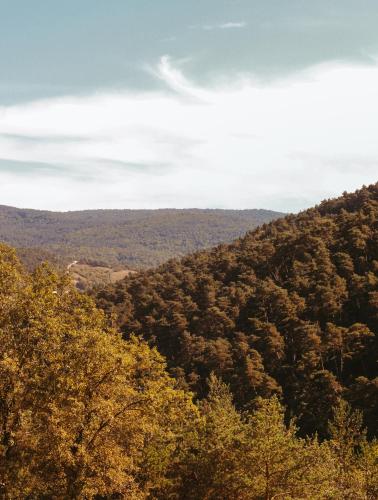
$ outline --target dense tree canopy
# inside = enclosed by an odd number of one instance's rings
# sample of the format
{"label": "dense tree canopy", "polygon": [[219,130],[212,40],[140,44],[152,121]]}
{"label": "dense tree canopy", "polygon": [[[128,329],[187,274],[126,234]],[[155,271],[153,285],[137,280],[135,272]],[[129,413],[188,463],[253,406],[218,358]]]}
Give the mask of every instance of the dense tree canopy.
{"label": "dense tree canopy", "polygon": [[206,380],[212,371],[229,384],[239,408],[248,408],[256,397],[277,395],[283,398],[290,415],[296,415],[302,434],[318,431],[322,437],[328,435],[327,424],[334,406],[342,395],[355,407],[363,410],[365,423],[371,434],[378,432],[378,337],[378,184],[332,200],[296,215],[291,215],[262,226],[230,245],[221,245],[210,251],[202,251],[180,260],[172,260],[158,269],[145,272],[98,292],[97,303],[107,311],[113,313],[126,339],[133,333],[142,335],[166,357],[171,373],[201,398],[207,394]]}
{"label": "dense tree canopy", "polygon": [[[58,277],[47,267],[38,268],[31,276],[22,269],[13,250],[0,245],[0,497],[9,500],[24,498],[37,499],[216,500],[299,500],[307,497],[316,500],[376,500],[378,492],[378,444],[367,440],[361,416],[341,400],[335,408],[330,430],[330,440],[321,442],[315,437],[305,439],[298,436],[295,421],[285,419],[285,410],[278,397],[256,398],[250,408],[242,412],[235,407],[229,387],[212,373],[206,383],[208,396],[194,405],[191,394],[177,387],[177,383],[166,373],[164,361],[159,353],[134,336],[124,341],[108,323],[103,313],[97,310],[91,299],[73,289],[67,277]],[[257,383],[273,384],[264,371],[262,356],[257,352],[251,358],[250,377]],[[222,352],[222,340],[214,344],[214,352]],[[224,367],[230,361],[223,355]]]}
{"label": "dense tree canopy", "polygon": [[233,406],[231,394],[227,386],[212,375],[209,382],[209,395],[199,405],[201,419],[194,434],[190,435],[190,443],[181,443],[181,458],[174,470],[177,480],[154,494],[160,499],[173,498],[179,500],[276,500],[280,498],[287,500],[376,500],[378,493],[378,447],[376,441],[368,442],[361,424],[361,415],[342,402],[335,408],[330,425],[332,440],[320,442],[317,437],[305,439],[298,437],[295,422],[285,423],[284,409],[275,396],[267,399],[257,398],[255,410],[241,413]]}

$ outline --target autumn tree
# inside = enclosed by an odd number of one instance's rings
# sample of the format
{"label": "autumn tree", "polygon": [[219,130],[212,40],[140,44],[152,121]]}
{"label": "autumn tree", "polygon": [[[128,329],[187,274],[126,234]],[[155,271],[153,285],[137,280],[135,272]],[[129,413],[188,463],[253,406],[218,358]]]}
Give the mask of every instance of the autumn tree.
{"label": "autumn tree", "polygon": [[244,475],[247,479],[246,484],[248,493],[244,498],[271,500],[277,498],[301,498],[322,499],[331,498],[334,492],[333,479],[334,464],[332,456],[327,446],[318,442],[317,438],[302,439],[297,436],[297,429],[293,421],[285,425],[284,409],[275,396],[269,399],[259,399],[257,408],[248,419],[247,440],[247,446],[242,458]]}
{"label": "autumn tree", "polygon": [[285,410],[276,396],[268,399],[258,399],[256,410],[241,413],[236,410],[228,386],[212,375],[209,382],[209,396],[198,404],[202,420],[191,440],[190,445],[186,444],[186,454],[183,454],[179,477],[178,488],[165,494],[162,498],[169,498],[194,500],[271,500],[279,498],[292,499],[310,498],[316,500],[327,500],[334,497],[336,490],[334,478],[336,472],[335,457],[327,443],[320,443],[317,438],[305,439],[298,437],[296,428],[293,422],[285,423]]}
{"label": "autumn tree", "polygon": [[334,413],[333,420],[329,423],[330,437],[329,446],[335,457],[335,463],[336,469],[335,480],[337,487],[337,498],[344,500],[373,500],[377,498],[378,492],[378,444],[375,440],[368,442],[366,435],[366,430],[363,426],[363,417],[361,411],[353,410],[347,402],[340,400],[339,404],[334,407]]}
{"label": "autumn tree", "polygon": [[107,327],[103,314],[97,311],[92,301],[72,288],[65,277],[59,278],[47,268],[40,268],[31,276],[22,271],[13,252],[6,247],[0,246],[0,323],[1,334],[0,355],[0,480],[3,498],[45,497],[62,498],[91,498],[97,495],[106,496],[116,494],[126,498],[144,498],[150,488],[157,487],[171,465],[177,439],[197,414],[189,396],[174,388],[174,382],[166,375],[164,362],[157,352],[135,338],[126,342],[114,331]]}
{"label": "autumn tree", "polygon": [[227,386],[212,374],[209,380],[209,396],[199,404],[201,419],[195,433],[191,438],[191,442],[186,444],[186,452],[182,457],[182,464],[178,472],[179,476],[179,486],[174,492],[173,498],[192,500],[206,499],[211,500],[229,500],[241,498],[240,493],[243,486],[243,479],[240,475],[240,461],[243,451],[245,432],[245,426],[240,415],[235,408],[232,401],[232,396]]}

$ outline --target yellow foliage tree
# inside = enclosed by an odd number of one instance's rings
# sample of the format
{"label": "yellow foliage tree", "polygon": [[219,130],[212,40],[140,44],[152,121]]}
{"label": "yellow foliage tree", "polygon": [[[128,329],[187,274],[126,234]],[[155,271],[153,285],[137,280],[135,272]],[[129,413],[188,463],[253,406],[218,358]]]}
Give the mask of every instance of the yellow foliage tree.
{"label": "yellow foliage tree", "polygon": [[199,404],[202,418],[198,431],[187,450],[180,471],[180,485],[175,491],[159,498],[168,498],[194,500],[290,500],[296,499],[327,500],[335,498],[336,490],[334,479],[336,472],[334,457],[327,443],[320,444],[317,439],[302,439],[297,436],[294,424],[286,425],[284,419],[284,409],[276,397],[258,400],[258,407],[250,414],[240,414],[233,405],[231,393],[226,385],[212,375],[209,382],[210,389],[208,399]]}
{"label": "yellow foliage tree", "polygon": [[368,443],[366,436],[366,431],[363,427],[363,416],[361,412],[352,409],[345,401],[341,400],[336,408],[334,408],[334,416],[332,421],[329,425],[331,437],[329,444],[330,448],[334,454],[336,469],[335,479],[338,494],[334,497],[341,500],[376,500],[378,497],[378,443],[375,439]]}
{"label": "yellow foliage tree", "polygon": [[335,469],[334,458],[327,443],[319,443],[317,437],[305,439],[297,437],[297,429],[292,421],[286,426],[284,418],[284,410],[276,396],[265,400],[261,399],[257,400],[258,407],[248,420],[247,444],[243,457],[243,468],[246,479],[246,493],[243,498],[248,498],[268,500],[279,499],[287,500],[296,499],[308,499],[317,500],[334,498],[335,490],[334,481]]}
{"label": "yellow foliage tree", "polygon": [[145,498],[150,489],[158,488],[174,461],[175,448],[181,434],[185,433],[197,413],[190,396],[176,389],[172,380],[166,373],[164,362],[159,354],[137,339],[125,341],[115,332],[106,326],[103,314],[98,311],[90,299],[74,290],[66,277],[58,277],[47,268],[40,268],[31,276],[22,271],[13,251],[0,245],[0,496],[6,498],[91,498],[96,495],[107,496],[116,494],[123,498],[134,499]]}

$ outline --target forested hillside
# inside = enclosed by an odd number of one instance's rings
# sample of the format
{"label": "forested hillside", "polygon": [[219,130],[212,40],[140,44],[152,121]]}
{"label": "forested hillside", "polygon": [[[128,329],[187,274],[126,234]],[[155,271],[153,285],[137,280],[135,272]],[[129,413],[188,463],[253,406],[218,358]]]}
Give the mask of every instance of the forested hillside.
{"label": "forested hillside", "polygon": [[[282,215],[276,212],[265,210],[204,210],[198,209],[178,210],[172,209],[150,210],[95,210],[59,213],[0,206],[0,241],[22,249],[22,254],[28,264],[44,260],[47,252],[66,264],[74,260],[88,260],[113,267],[118,266],[135,269],[155,266],[164,262],[170,258],[183,255],[224,242],[229,242],[260,224],[270,221]],[[32,257],[26,255],[31,247]],[[42,256],[38,260],[38,252]]]}
{"label": "forested hillside", "polygon": [[212,374],[207,382],[208,397],[194,404],[191,392],[184,392],[167,373],[162,355],[135,337],[125,340],[112,328],[90,298],[74,289],[67,275],[57,276],[46,266],[39,268],[32,274],[25,272],[11,249],[0,244],[0,499],[25,499],[226,500],[263,500],[292,499],[331,500],[375,500],[378,495],[378,442],[367,440],[360,415],[341,400],[335,404],[329,426],[330,438],[322,442],[316,437],[304,439],[298,436],[295,422],[285,419],[285,410],[277,397],[254,400],[253,408],[241,413],[235,408],[229,388]]}
{"label": "forested hillside", "polygon": [[318,431],[321,436],[327,436],[327,423],[333,407],[342,396],[356,408],[362,409],[370,433],[378,432],[378,183],[339,198],[326,201],[314,208],[261,226],[232,244],[219,246],[210,251],[201,251],[180,260],[172,260],[158,268],[129,278],[98,293],[97,302],[103,309],[116,313],[117,321],[126,339],[133,332],[144,337],[166,357],[170,371],[184,387],[190,388],[201,398],[207,394],[206,380],[212,371],[230,385],[238,408],[249,408],[257,396],[270,397],[276,393],[288,407],[290,415],[295,415],[303,434]]}

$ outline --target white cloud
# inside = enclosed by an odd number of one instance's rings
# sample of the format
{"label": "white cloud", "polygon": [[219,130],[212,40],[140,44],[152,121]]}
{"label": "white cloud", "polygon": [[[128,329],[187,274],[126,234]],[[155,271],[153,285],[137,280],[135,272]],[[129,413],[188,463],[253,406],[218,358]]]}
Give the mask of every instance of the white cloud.
{"label": "white cloud", "polygon": [[229,29],[242,28],[246,27],[247,24],[244,22],[225,22],[227,23],[220,24],[218,27],[221,29]]}
{"label": "white cloud", "polygon": [[205,31],[221,30],[228,29],[239,29],[243,28],[247,26],[247,23],[243,21],[244,22],[237,22],[229,21],[231,22],[227,22],[219,24],[212,24],[196,25],[192,25],[188,27],[191,29],[201,29]]}
{"label": "white cloud", "polygon": [[[167,91],[143,92],[124,92],[52,99],[16,106],[0,108],[0,203],[41,208],[62,209],[128,207],[132,208],[179,207],[269,208],[281,210],[296,210],[317,202],[322,199],[378,180],[378,143],[375,138],[378,127],[378,67],[326,65],[270,85],[261,86],[248,78],[240,79],[232,85],[220,85],[205,89],[193,84],[166,55],[154,70],[156,76],[166,84]],[[39,166],[26,175],[25,166],[29,161]]]}
{"label": "white cloud", "polygon": [[165,83],[167,87],[184,97],[197,100],[206,100],[210,99],[211,94],[205,90],[194,86],[184,75],[180,70],[172,65],[169,55],[162,56],[156,69],[152,68],[147,68],[151,73]]}

